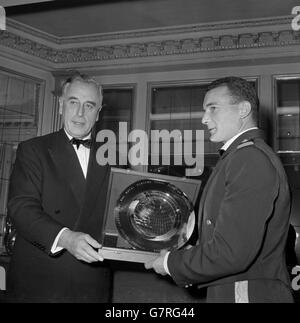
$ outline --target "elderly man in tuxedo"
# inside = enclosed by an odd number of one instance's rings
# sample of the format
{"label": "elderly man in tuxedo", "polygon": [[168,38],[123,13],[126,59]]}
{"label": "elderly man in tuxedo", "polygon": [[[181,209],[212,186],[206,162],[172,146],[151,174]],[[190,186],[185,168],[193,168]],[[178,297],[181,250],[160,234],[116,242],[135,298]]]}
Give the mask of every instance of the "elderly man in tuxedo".
{"label": "elderly man in tuxedo", "polygon": [[17,230],[17,235],[10,264],[7,287],[8,301],[15,302],[106,302],[110,301],[111,283],[111,272],[103,260],[100,243],[109,173],[109,166],[99,166],[96,161],[96,144],[93,130],[102,106],[102,88],[94,79],[78,74],[68,79],[64,84],[59,102],[63,125],[60,131],[23,142],[18,147],[16,159],[11,178],[8,206],[9,214]]}
{"label": "elderly man in tuxedo", "polygon": [[164,253],[153,261],[144,264],[147,269],[153,268],[157,273],[164,275],[169,274],[179,286],[198,285],[199,288],[207,287],[207,302],[293,302],[285,259],[285,246],[289,227],[290,207],[290,195],[286,175],[278,157],[264,141],[261,132],[257,127],[257,117],[258,99],[254,88],[246,80],[236,77],[228,77],[214,81],[209,87],[204,99],[204,114],[202,122],[208,128],[211,142],[223,142],[222,154],[208,181],[201,197],[199,209],[199,241],[194,247]]}

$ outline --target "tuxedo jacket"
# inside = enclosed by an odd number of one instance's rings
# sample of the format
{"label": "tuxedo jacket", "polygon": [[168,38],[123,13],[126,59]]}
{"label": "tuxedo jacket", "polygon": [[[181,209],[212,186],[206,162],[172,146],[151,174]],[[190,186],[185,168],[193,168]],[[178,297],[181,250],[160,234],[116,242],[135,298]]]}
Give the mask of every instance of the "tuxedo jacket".
{"label": "tuxedo jacket", "polygon": [[8,204],[8,211],[17,231],[17,236],[9,269],[7,286],[8,296],[12,301],[63,302],[109,302],[111,287],[110,271],[105,262],[89,264],[78,260],[65,250],[53,256],[50,251],[56,237],[62,228],[66,227],[71,230],[90,234],[96,241],[101,241],[107,189],[109,174],[109,167],[97,165],[96,152],[97,148],[94,141],[91,149],[86,180],[83,174],[77,155],[64,130],[40,137],[34,138],[20,144],[17,151],[16,160],[11,177]]}
{"label": "tuxedo jacket", "polygon": [[285,247],[289,225],[290,209],[290,193],[285,172],[278,157],[263,140],[260,130],[250,130],[239,137],[234,141],[221,157],[208,180],[201,197],[199,208],[199,240],[197,245],[190,249],[171,252],[168,258],[168,267],[171,275],[177,284],[184,286],[196,284],[201,288],[207,286],[208,301],[225,302],[246,301],[253,302],[292,301],[290,289],[290,284],[285,262]]}

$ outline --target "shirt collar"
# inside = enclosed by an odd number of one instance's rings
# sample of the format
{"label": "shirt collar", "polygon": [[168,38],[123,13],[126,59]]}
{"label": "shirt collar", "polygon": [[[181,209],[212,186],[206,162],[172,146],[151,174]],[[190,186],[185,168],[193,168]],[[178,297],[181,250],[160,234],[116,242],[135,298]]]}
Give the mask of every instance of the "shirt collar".
{"label": "shirt collar", "polygon": [[249,128],[239,133],[227,141],[221,148],[222,150],[226,151],[233,142],[240,136],[244,133],[249,131],[251,130],[258,129],[258,127],[253,127]]}
{"label": "shirt collar", "polygon": [[[73,137],[71,135],[70,136],[66,130],[65,128],[64,130],[66,134],[70,141]],[[88,134],[88,135],[83,138],[79,138],[85,140],[86,139],[90,139],[91,137],[91,133]]]}

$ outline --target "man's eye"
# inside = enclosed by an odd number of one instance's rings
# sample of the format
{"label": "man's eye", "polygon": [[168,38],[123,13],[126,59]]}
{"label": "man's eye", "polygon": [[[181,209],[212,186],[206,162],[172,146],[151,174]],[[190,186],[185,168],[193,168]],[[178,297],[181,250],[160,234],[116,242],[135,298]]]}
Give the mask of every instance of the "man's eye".
{"label": "man's eye", "polygon": [[85,104],[85,108],[89,110],[93,110],[94,108],[95,107],[91,104]]}
{"label": "man's eye", "polygon": [[74,100],[71,100],[69,101],[71,105],[77,105],[78,103],[78,102]]}

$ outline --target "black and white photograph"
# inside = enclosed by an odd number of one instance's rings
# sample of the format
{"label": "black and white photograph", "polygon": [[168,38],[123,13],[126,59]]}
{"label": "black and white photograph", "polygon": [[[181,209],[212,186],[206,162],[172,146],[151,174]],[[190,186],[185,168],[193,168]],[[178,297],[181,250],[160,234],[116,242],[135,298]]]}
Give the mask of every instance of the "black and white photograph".
{"label": "black and white photograph", "polygon": [[200,319],[206,303],[300,303],[300,0],[0,0],[0,303],[84,303],[103,304],[100,319]]}

